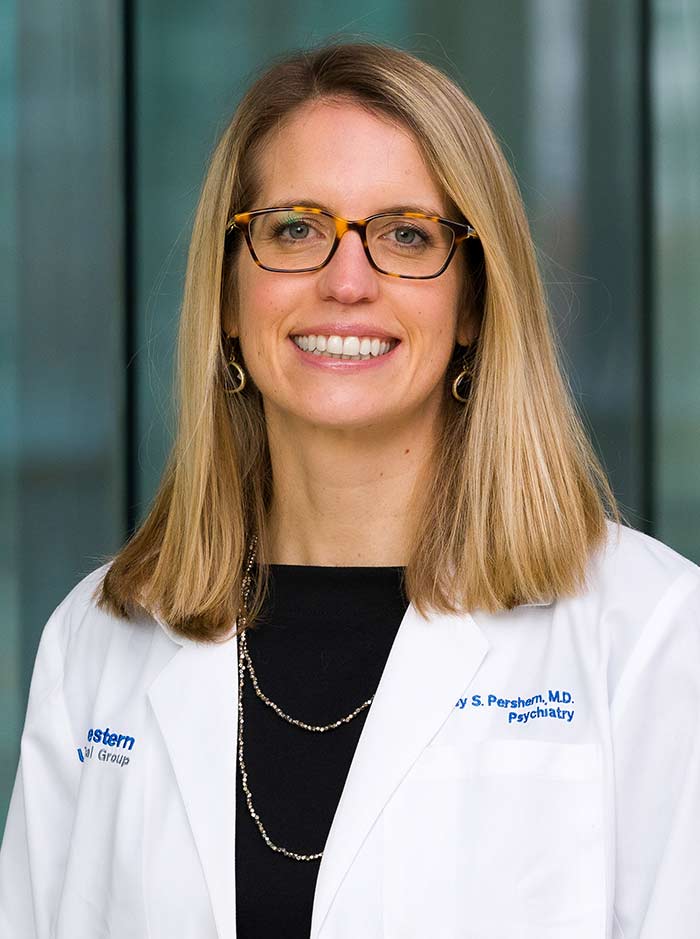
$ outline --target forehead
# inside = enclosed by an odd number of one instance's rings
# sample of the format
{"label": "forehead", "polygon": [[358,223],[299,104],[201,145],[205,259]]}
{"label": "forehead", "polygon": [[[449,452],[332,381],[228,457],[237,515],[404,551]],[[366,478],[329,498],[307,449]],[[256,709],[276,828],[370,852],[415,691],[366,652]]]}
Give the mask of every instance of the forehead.
{"label": "forehead", "polygon": [[258,169],[260,185],[259,207],[278,204],[296,204],[310,198],[339,215],[362,217],[381,210],[385,206],[407,202],[423,204],[431,212],[445,215],[445,201],[439,185],[428,167],[413,134],[406,128],[366,109],[356,102],[323,100],[308,103],[297,109],[266,137],[263,143]]}

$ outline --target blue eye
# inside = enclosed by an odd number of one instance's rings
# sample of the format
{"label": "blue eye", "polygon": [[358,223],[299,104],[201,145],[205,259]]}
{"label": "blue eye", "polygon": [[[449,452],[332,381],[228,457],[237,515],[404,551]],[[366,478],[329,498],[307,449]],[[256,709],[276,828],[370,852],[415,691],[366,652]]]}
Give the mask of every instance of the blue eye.
{"label": "blue eye", "polygon": [[435,242],[430,233],[417,225],[402,223],[394,225],[387,230],[385,237],[396,247],[403,247],[413,249],[419,249],[433,246]]}
{"label": "blue eye", "polygon": [[275,236],[290,233],[294,239],[293,232],[301,230],[308,230],[309,226],[304,220],[291,216],[285,218],[276,220],[273,227],[273,232]]}
{"label": "blue eye", "polygon": [[306,240],[313,227],[307,221],[297,218],[289,217],[287,219],[275,221],[273,225],[272,232],[274,237],[287,236],[292,240],[299,241]]}
{"label": "blue eye", "polygon": [[[395,229],[395,233],[399,242],[403,244],[414,244],[414,237],[417,235],[422,238],[423,237],[417,229],[404,226],[400,228]],[[405,234],[409,236],[408,239],[404,239]]]}

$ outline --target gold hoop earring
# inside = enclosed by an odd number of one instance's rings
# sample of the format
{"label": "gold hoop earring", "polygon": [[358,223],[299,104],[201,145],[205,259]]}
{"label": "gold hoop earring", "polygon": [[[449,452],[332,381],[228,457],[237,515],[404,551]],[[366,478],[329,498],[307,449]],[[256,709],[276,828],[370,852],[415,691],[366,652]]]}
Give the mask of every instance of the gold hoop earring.
{"label": "gold hoop earring", "polygon": [[241,365],[237,362],[235,358],[234,341],[233,337],[230,337],[231,341],[229,355],[227,361],[229,377],[238,383],[225,389],[227,394],[231,395],[241,393],[245,387],[246,383],[246,375]]}
{"label": "gold hoop earring", "polygon": [[[472,341],[466,348],[462,358],[461,366],[461,370],[452,383],[451,391],[454,398],[459,402],[464,403],[468,402],[471,389],[471,384],[474,373],[474,359],[476,348],[476,341]],[[464,387],[460,390],[460,384]]]}

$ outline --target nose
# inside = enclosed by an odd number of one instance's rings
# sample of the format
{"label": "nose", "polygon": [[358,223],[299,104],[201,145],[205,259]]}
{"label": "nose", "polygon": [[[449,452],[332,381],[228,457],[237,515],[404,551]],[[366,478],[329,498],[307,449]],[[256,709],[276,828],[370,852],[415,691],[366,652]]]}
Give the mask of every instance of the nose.
{"label": "nose", "polygon": [[355,231],[347,231],[341,238],[334,254],[330,261],[319,273],[319,288],[324,299],[334,299],[342,303],[354,303],[360,301],[367,301],[375,299],[379,290],[379,274],[371,266],[365,253],[359,233]]}

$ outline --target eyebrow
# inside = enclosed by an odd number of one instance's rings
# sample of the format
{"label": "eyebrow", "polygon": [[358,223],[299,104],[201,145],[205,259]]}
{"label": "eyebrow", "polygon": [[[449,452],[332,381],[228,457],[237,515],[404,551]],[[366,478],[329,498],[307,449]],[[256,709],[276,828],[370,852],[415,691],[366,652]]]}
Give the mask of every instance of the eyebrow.
{"label": "eyebrow", "polygon": [[[430,207],[423,206],[415,204],[396,204],[385,208],[380,211],[383,213],[402,214],[406,212],[416,212],[432,216],[444,217],[442,212]],[[297,205],[321,209],[329,212],[335,214],[328,206],[315,200],[304,197],[295,197],[285,201],[280,200],[267,207],[272,208],[285,208],[291,206]],[[380,213],[369,213],[372,215]]]}

